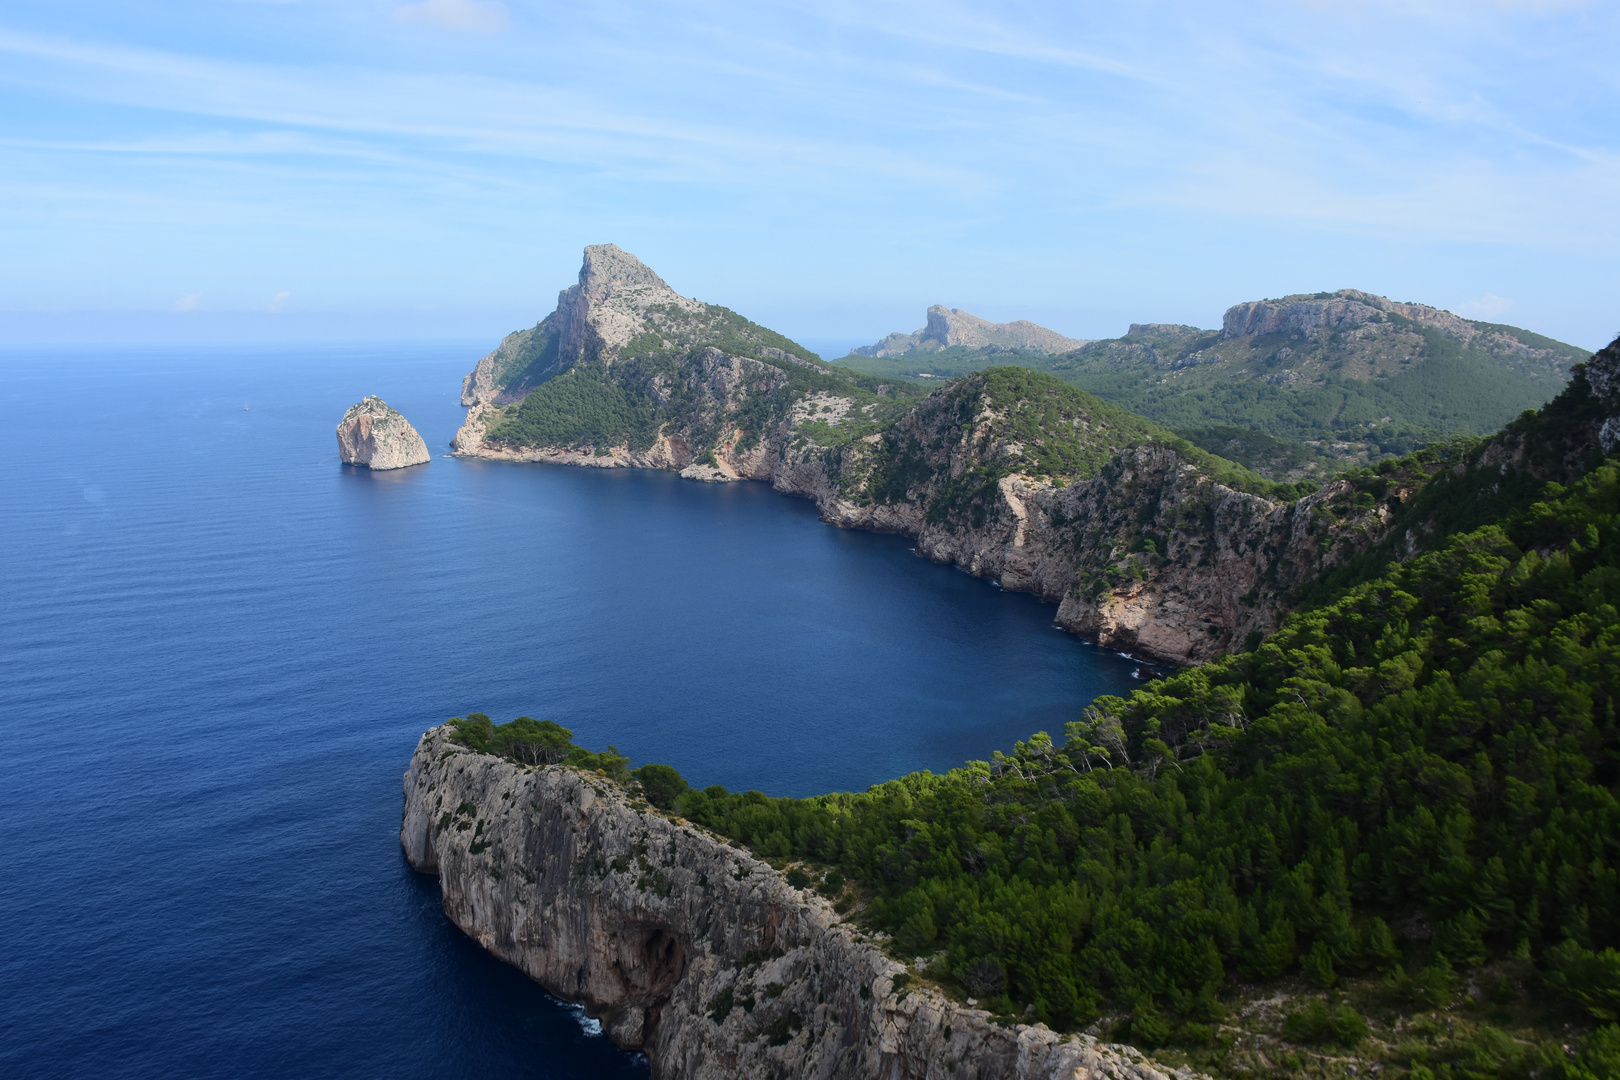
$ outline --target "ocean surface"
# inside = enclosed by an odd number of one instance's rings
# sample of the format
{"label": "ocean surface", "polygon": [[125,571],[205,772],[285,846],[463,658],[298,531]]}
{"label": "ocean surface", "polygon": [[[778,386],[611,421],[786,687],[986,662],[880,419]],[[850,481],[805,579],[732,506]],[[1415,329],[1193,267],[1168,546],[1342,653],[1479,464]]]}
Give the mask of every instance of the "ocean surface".
{"label": "ocean surface", "polygon": [[0,823],[0,1075],[7,1077],[626,1077],[646,1075],[645,1061],[614,1049],[587,1018],[480,951],[441,916],[436,881],[410,872],[397,847],[402,773],[422,730],[468,711],[557,719],[583,744],[676,765],[692,782],[795,795],[864,787],[914,769],[943,770],[1074,718],[1094,695],[1129,691],[1136,665],[1053,629],[1053,608],[916,557],[902,538],[836,530],[818,522],[813,505],[753,484],[707,486],[659,473],[451,460],[378,475],[339,466],[332,428],[348,404],[376,392],[405,414],[440,455],[460,420],[459,381],[487,344],[0,351]]}

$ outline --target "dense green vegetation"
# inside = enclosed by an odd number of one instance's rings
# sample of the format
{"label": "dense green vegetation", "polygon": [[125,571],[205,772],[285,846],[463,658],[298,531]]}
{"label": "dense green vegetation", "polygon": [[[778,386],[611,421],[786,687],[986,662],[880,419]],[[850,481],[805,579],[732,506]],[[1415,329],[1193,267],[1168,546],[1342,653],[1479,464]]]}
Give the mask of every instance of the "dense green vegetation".
{"label": "dense green vegetation", "polygon": [[551,375],[559,360],[560,335],[547,320],[531,328],[508,335],[497,350],[491,377],[493,383],[515,394],[544,382]]}
{"label": "dense green vegetation", "polygon": [[454,730],[453,739],[478,751],[508,758],[527,765],[536,766],[562,763],[589,770],[602,770],[605,775],[622,781],[630,775],[628,759],[610,745],[605,751],[594,753],[572,744],[572,731],[549,720],[536,721],[529,717],[521,717],[504,724],[494,724],[486,714],[474,711],[465,718],[452,718],[448,723]]}
{"label": "dense green vegetation", "polygon": [[630,393],[599,364],[581,364],[537,387],[489,433],[489,438],[517,446],[597,447],[605,451],[613,446],[628,445],[632,450],[643,451],[652,445],[660,423],[656,410],[639,396]]}
{"label": "dense green vegetation", "polygon": [[859,793],[795,800],[709,788],[679,795],[680,812],[765,854],[831,864],[870,890],[869,919],[891,932],[901,955],[935,954],[934,970],[1007,1014],[1033,1013],[1060,1027],[1086,1023],[1105,1006],[1130,1011],[1132,1039],[1148,1045],[1203,1036],[1232,980],[1265,981],[1295,970],[1326,987],[1348,974],[1381,972],[1390,995],[1415,1005],[1448,1001],[1460,973],[1492,962],[1540,965],[1542,985],[1572,1010],[1600,1020],[1620,1019],[1620,726],[1620,468],[1607,464],[1568,491],[1551,485],[1541,500],[1509,522],[1472,531],[1290,623],[1256,651],[1173,676],[1125,699],[1102,698],[1056,742],[1045,735],[941,777],[920,773]]}

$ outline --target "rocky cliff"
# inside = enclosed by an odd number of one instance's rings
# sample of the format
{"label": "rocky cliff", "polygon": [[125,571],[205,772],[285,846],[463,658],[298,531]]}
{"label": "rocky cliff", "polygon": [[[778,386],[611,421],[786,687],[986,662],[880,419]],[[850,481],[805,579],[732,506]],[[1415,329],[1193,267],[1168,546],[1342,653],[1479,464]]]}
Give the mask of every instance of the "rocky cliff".
{"label": "rocky cliff", "polygon": [[915,536],[920,553],[1059,604],[1058,623],[1105,645],[1172,662],[1202,662],[1273,628],[1286,611],[1291,588],[1376,543],[1389,510],[1351,504],[1348,487],[1333,487],[1297,504],[1256,494],[1266,483],[1196,450],[1161,428],[1047,377],[1013,368],[978,372],[919,400],[893,385],[830,368],[739,316],[682,298],[629,254],[610,247],[587,249],[579,284],[562,294],[557,311],[535,329],[560,341],[542,359],[565,370],[524,391],[532,364],[499,381],[501,349],[482,361],[466,383],[474,404],[454,446],[461,455],[606,467],[661,467],[703,480],[755,479],[816,501],[825,521]]}
{"label": "rocky cliff", "polygon": [[[1059,605],[1056,623],[1105,646],[1174,663],[1201,662],[1243,646],[1251,634],[1267,634],[1291,608],[1293,590],[1365,551],[1382,538],[1409,488],[1393,484],[1378,501],[1356,499],[1352,485],[1339,481],[1295,502],[1270,498],[1221,482],[1219,465],[1188,447],[1124,429],[1101,462],[1052,465],[1047,449],[1008,420],[1031,397],[1028,387],[1009,394],[992,372],[967,377],[926,400],[879,439],[845,446],[826,456],[820,470],[803,466],[771,477],[779,489],[816,498],[824,519],[842,526],[901,532],[916,537],[917,552]],[[1048,429],[1056,426],[1046,408],[1041,409]]]}
{"label": "rocky cliff", "polygon": [[1494,432],[1523,411],[1543,405],[1564,387],[1572,367],[1590,355],[1584,350],[1515,327],[1469,320],[1429,305],[1399,302],[1358,289],[1240,303],[1226,310],[1220,331],[1165,324],[1133,324],[1125,337],[1091,342],[1043,367],[1069,382],[1174,428],[1207,449],[1239,460],[1276,479],[1300,479],[1406,452],[1425,442]]}
{"label": "rocky cliff", "polygon": [[[1058,604],[1057,623],[1109,647],[1176,663],[1203,662],[1275,629],[1311,582],[1376,550],[1402,557],[1417,549],[1427,525],[1412,518],[1415,496],[1437,472],[1469,464],[1437,458],[1370,482],[1335,481],[1303,499],[1051,376],[1012,367],[977,371],[922,398],[918,388],[828,367],[791,342],[728,311],[681,297],[631,255],[606,245],[587,250],[579,281],[540,326],[557,344],[541,358],[562,371],[525,390],[532,365],[499,382],[500,361],[486,357],[469,379],[473,407],[455,445],[465,455],[593,466],[654,466],[712,482],[752,478],[816,501],[824,519],[840,526],[897,532],[916,538],[919,553]],[[1132,361],[1176,372],[1232,350],[1301,350],[1301,370],[1339,348],[1352,330],[1364,351],[1403,335],[1468,333],[1513,352],[1526,364],[1556,370],[1565,354],[1437,310],[1347,291],[1233,307],[1220,334],[1158,323],[1133,326]]]}
{"label": "rocky cliff", "polygon": [[934,305],[927,309],[925,327],[911,334],[894,333],[874,345],[855,348],[853,354],[876,357],[895,357],[918,351],[929,352],[950,348],[1016,350],[1053,354],[1064,353],[1081,347],[1086,341],[1069,338],[1025,319],[997,324],[961,310]]}
{"label": "rocky cliff", "polygon": [[430,460],[430,454],[421,436],[404,417],[376,396],[368,396],[347,410],[337,426],[336,434],[341,460],[345,463],[381,471],[425,463]]}
{"label": "rocky cliff", "polygon": [[771,866],[693,825],[664,816],[602,777],[559,765],[532,768],[463,748],[438,727],[423,735],[405,775],[401,844],[413,868],[439,876],[445,914],[473,939],[562,998],[583,1003],[618,1046],[646,1051],[655,1076],[699,1080],[774,1078],[978,1080],[1164,1080],[1165,1074],[1131,1048],[1056,1034],[1043,1026],[1001,1026],[982,1010],[953,1001],[896,961],[813,892],[796,889]]}

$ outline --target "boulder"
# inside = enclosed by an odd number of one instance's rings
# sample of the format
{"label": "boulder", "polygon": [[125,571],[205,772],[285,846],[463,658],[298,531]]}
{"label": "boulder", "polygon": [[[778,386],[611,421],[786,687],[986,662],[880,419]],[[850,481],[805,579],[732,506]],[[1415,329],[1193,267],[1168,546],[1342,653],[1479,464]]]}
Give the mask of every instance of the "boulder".
{"label": "boulder", "polygon": [[405,417],[376,396],[368,396],[347,410],[336,429],[336,435],[343,463],[379,470],[395,469],[429,462],[430,455],[424,440]]}

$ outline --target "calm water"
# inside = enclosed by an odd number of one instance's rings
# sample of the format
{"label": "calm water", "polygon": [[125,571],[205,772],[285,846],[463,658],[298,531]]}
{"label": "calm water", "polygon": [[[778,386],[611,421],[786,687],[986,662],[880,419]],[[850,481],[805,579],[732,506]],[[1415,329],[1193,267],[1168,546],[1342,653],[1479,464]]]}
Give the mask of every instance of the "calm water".
{"label": "calm water", "polygon": [[690,780],[792,795],[861,787],[917,768],[943,769],[1074,717],[1095,694],[1128,690],[1133,666],[1050,628],[1052,609],[913,556],[903,539],[829,529],[810,506],[757,485],[705,486],[662,474],[436,460],[424,467],[379,476],[338,466],[332,429],[347,404],[375,392],[403,411],[440,453],[462,415],[454,394],[479,345],[381,348],[0,353],[0,814],[7,843],[0,871],[0,1076],[614,1077],[644,1075],[644,1063],[617,1051],[577,1014],[475,948],[441,917],[436,884],[405,867],[397,843],[401,773],[422,730],[466,711],[556,718],[582,742],[676,765]]}

